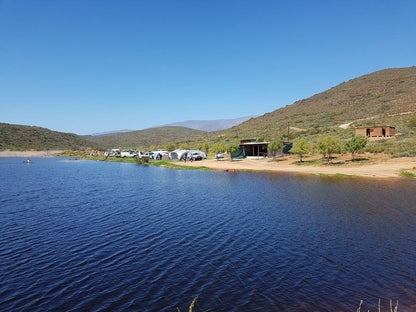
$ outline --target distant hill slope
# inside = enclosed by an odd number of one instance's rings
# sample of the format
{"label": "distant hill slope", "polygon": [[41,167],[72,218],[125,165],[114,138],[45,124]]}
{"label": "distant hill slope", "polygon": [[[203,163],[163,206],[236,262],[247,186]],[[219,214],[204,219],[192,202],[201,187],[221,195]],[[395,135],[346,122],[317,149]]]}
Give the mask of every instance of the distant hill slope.
{"label": "distant hill slope", "polygon": [[390,125],[398,127],[399,131],[406,130],[406,126],[409,120],[416,118],[416,66],[407,68],[395,68],[382,70],[350,80],[328,90],[256,118],[254,118],[228,130],[220,131],[212,134],[211,140],[226,139],[244,137],[275,137],[284,136],[289,122],[293,135],[299,134],[300,130],[304,129],[303,135],[314,133],[333,131],[338,131],[340,126],[344,124],[345,131],[352,132],[352,128],[348,129],[348,125],[354,126],[371,125]]}
{"label": "distant hill slope", "polygon": [[208,132],[217,131],[227,129],[240,124],[248,120],[258,116],[247,116],[238,118],[231,119],[209,120],[191,120],[169,124],[164,126],[188,127],[187,128],[195,129]]}
{"label": "distant hill slope", "polygon": [[207,132],[183,127],[165,126],[167,127],[160,127],[121,133],[101,135],[102,136],[84,136],[84,138],[107,148],[125,148],[129,147],[131,148],[148,147],[152,145],[161,145],[171,143],[185,142],[202,138]]}
{"label": "distant hill slope", "polygon": [[62,150],[81,150],[91,148],[96,149],[100,147],[95,143],[83,139],[75,134],[59,132],[40,127],[0,123],[0,150],[4,150],[8,149],[13,150],[51,150],[55,149]]}

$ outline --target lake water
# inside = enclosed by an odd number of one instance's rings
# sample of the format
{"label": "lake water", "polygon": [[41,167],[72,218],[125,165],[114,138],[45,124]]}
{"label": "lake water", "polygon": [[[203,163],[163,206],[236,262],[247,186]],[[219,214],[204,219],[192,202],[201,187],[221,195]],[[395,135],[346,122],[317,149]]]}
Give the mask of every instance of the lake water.
{"label": "lake water", "polygon": [[399,311],[412,311],[416,302],[416,180],[379,180],[299,176],[287,174],[210,172],[177,170],[125,163],[96,162],[54,158],[34,158],[32,164],[25,164],[22,158],[0,158],[0,311],[168,311],[187,310],[193,298],[197,296],[196,311],[356,311],[361,298],[375,312],[379,297],[386,312],[390,299],[399,300]]}

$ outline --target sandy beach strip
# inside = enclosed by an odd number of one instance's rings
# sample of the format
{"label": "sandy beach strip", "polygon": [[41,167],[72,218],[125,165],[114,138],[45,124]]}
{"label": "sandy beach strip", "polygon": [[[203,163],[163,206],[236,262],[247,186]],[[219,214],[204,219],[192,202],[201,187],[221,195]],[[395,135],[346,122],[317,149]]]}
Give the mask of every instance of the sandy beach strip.
{"label": "sandy beach strip", "polygon": [[39,151],[17,151],[3,150],[5,151],[0,151],[0,157],[53,157],[58,154],[64,151],[59,150],[55,150]]}
{"label": "sandy beach strip", "polygon": [[[324,164],[314,165],[298,165],[294,163],[300,159],[294,156],[285,157],[285,160],[275,161],[269,159],[247,159],[230,161],[226,159],[218,161],[214,159],[190,162],[185,163],[188,166],[203,166],[214,169],[233,171],[259,171],[282,172],[304,174],[339,175],[380,178],[392,178],[401,177],[401,173],[404,171],[416,174],[416,157],[397,158],[393,158],[383,155],[377,155],[370,158],[370,162],[358,162],[342,161],[342,164],[334,164],[328,165]],[[338,158],[335,162],[341,161]]]}

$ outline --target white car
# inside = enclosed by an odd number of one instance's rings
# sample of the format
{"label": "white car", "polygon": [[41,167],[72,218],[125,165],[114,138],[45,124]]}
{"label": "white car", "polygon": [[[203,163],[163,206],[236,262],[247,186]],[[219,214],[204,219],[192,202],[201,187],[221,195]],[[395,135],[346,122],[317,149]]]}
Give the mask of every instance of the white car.
{"label": "white car", "polygon": [[120,157],[122,158],[131,157],[136,157],[137,155],[137,153],[135,151],[131,150],[124,150],[120,153]]}
{"label": "white car", "polygon": [[216,160],[219,160],[224,158],[224,156],[222,152],[217,152],[215,156]]}

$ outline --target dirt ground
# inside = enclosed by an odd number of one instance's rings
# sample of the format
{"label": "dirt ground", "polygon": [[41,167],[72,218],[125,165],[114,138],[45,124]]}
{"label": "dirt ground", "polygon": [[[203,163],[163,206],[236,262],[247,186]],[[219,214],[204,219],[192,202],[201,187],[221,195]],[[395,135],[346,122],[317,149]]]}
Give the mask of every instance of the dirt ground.
{"label": "dirt ground", "polygon": [[191,162],[186,163],[187,166],[204,166],[215,169],[224,170],[244,170],[263,171],[286,172],[309,174],[340,175],[381,178],[400,177],[402,172],[404,171],[416,174],[416,157],[396,158],[392,158],[388,155],[382,154],[362,154],[357,156],[357,161],[351,161],[351,155],[343,155],[332,160],[332,163],[328,164],[320,159],[323,157],[319,155],[304,158],[304,164],[300,165],[298,156],[285,156],[284,158],[268,159],[248,159],[231,161],[230,159],[217,160],[213,159]]}
{"label": "dirt ground", "polygon": [[43,151],[12,151],[7,150],[3,151],[0,151],[0,157],[52,157],[61,152],[63,152],[59,150]]}

